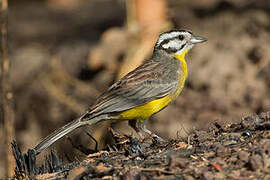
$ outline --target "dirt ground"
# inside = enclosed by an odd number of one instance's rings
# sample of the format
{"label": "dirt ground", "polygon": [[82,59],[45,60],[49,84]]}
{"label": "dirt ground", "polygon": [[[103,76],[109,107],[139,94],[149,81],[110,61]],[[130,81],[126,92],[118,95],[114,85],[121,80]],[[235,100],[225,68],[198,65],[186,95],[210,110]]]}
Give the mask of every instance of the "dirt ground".
{"label": "dirt ground", "polygon": [[[268,123],[265,129],[258,129],[257,124],[243,125],[240,117],[270,111],[270,3],[266,0],[248,0],[236,1],[228,0],[182,1],[170,0],[168,15],[177,28],[192,30],[194,33],[208,38],[208,42],[195,47],[189,54],[187,58],[189,69],[189,75],[186,86],[181,95],[174,104],[149,119],[147,126],[155,133],[167,139],[177,139],[164,144],[140,144],[142,153],[125,155],[122,151],[115,153],[111,152],[104,157],[96,157],[92,159],[84,160],[90,165],[80,170],[84,172],[97,172],[92,176],[99,177],[122,175],[123,179],[130,176],[166,178],[178,176],[183,179],[202,178],[206,179],[217,178],[250,177],[265,178],[269,169],[266,161],[269,156],[267,148],[268,128]],[[124,1],[103,0],[81,1],[74,6],[64,7],[60,4],[56,5],[51,1],[23,1],[11,1],[9,6],[9,35],[10,57],[12,61],[11,81],[14,92],[16,123],[16,140],[23,153],[36,144],[44,137],[57,128],[68,122],[84,112],[107,87],[114,82],[117,71],[111,71],[105,68],[93,69],[89,68],[89,51],[97,45],[103,32],[113,27],[125,27],[126,13]],[[71,139],[92,149],[95,143],[89,142],[89,137],[85,135],[85,131],[93,133],[96,139],[100,139],[99,149],[106,148],[108,144],[113,144],[112,137],[108,130],[98,126],[80,129],[70,135]],[[61,156],[65,164],[78,158],[82,161],[86,156],[74,149],[68,139],[64,138],[53,146]],[[113,124],[114,129],[118,132],[135,135],[126,123]],[[209,131],[215,121],[223,128]],[[0,157],[0,173],[4,171],[4,161]],[[0,139],[3,137],[3,127],[0,125]],[[0,156],[3,157],[3,147],[0,143]],[[124,158],[127,165],[123,167],[121,158]],[[253,122],[256,116],[252,116],[247,122]],[[189,142],[179,141],[189,136]],[[230,123],[236,123],[235,127],[231,127]],[[150,158],[160,158],[157,162]],[[43,156],[37,160],[43,162]],[[251,135],[243,135],[249,131]],[[256,171],[257,166],[262,167]]]}
{"label": "dirt ground", "polygon": [[[148,142],[140,142],[130,136],[125,135],[112,131],[112,135],[115,143],[104,150],[96,152],[92,151],[85,159],[64,165],[59,159],[54,151],[48,156],[47,160],[43,162],[43,166],[36,166],[35,162],[29,152],[24,161],[18,150],[17,153],[17,160],[18,164],[16,173],[17,179],[27,176],[31,178],[42,179],[54,179],[58,178],[73,179],[121,179],[125,180],[136,179],[180,179],[187,180],[200,179],[204,180],[221,179],[249,180],[254,179],[270,179],[270,140],[269,142],[270,134],[270,111],[259,115],[243,117],[240,123],[227,124],[226,126],[222,126],[216,122],[205,131],[196,131],[190,134],[189,137],[181,140],[171,140],[167,142],[159,142],[155,140]],[[85,154],[86,150],[81,147],[78,150]]]}

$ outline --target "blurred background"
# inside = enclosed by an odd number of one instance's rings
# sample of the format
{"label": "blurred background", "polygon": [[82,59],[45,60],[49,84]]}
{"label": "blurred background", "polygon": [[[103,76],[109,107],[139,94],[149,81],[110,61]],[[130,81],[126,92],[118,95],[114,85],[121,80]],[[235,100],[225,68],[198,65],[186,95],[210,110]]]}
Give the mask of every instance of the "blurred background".
{"label": "blurred background", "polygon": [[[24,152],[29,148],[33,148],[39,141],[57,128],[77,117],[87,109],[103,91],[107,89],[112,83],[134,68],[151,55],[153,47],[159,33],[174,28],[191,30],[195,33],[209,39],[206,43],[198,45],[189,53],[187,60],[189,71],[189,76],[185,87],[180,97],[169,107],[149,119],[147,127],[154,132],[164,138],[179,138],[186,137],[192,131],[196,129],[207,129],[215,120],[222,124],[239,121],[242,116],[248,115],[270,110],[270,0],[191,0],[133,0],[127,1],[119,0],[9,0],[9,42],[11,65],[11,81],[14,94],[15,110],[15,137]],[[87,147],[93,147],[93,141],[86,135],[85,131],[90,132],[99,142],[99,148],[104,148],[108,144],[112,143],[107,129],[110,125],[119,132],[136,135],[128,126],[126,122],[112,124],[107,122],[91,127],[80,128],[70,135],[74,142],[82,144]],[[72,160],[83,158],[83,154],[73,148],[67,139],[63,138],[53,146],[63,158]],[[4,160],[0,158],[0,172],[4,172]],[[0,143],[0,157],[4,157],[4,149]],[[3,139],[3,126],[0,125],[0,139]]]}

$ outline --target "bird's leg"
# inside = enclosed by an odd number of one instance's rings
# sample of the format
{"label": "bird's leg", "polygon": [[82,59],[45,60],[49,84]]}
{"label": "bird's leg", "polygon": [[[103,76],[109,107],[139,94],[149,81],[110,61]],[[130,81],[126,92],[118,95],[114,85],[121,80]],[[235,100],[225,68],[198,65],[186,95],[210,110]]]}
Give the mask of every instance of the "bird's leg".
{"label": "bird's leg", "polygon": [[141,132],[139,127],[137,125],[137,120],[129,120],[128,123],[136,132],[141,139],[143,140],[145,138]]}
{"label": "bird's leg", "polygon": [[147,129],[145,124],[146,120],[145,120],[142,122],[141,122],[137,120],[129,120],[128,122],[131,127],[135,130],[139,137],[143,140],[145,139],[144,135],[141,133],[143,132],[149,135],[154,138],[155,138],[160,141],[164,141],[163,139],[149,130]]}
{"label": "bird's leg", "polygon": [[150,131],[150,130],[146,128],[146,123],[145,125],[146,121],[145,119],[143,122],[138,122],[139,124],[139,129],[148,134],[154,138],[156,138],[160,141],[165,141],[163,139],[154,133]]}

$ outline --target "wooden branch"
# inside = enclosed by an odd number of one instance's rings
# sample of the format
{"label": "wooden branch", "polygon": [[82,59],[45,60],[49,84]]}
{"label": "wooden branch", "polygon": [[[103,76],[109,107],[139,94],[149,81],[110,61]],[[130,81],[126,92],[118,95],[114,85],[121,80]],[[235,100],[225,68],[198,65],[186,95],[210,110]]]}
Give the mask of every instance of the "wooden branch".
{"label": "wooden branch", "polygon": [[11,178],[14,174],[15,162],[12,155],[12,151],[10,143],[11,143],[14,138],[14,118],[13,99],[13,95],[11,91],[11,87],[9,82],[10,60],[9,62],[8,51],[8,45],[7,26],[8,4],[8,0],[1,0],[0,20],[1,36],[1,105],[2,117],[4,121],[5,140],[5,144],[6,156],[5,154],[6,162],[6,176]]}

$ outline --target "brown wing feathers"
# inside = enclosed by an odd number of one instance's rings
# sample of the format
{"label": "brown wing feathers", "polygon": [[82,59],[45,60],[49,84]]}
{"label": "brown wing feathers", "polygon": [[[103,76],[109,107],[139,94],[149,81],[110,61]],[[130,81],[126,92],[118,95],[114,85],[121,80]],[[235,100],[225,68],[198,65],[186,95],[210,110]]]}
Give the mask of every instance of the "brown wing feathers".
{"label": "brown wing feathers", "polygon": [[95,105],[91,108],[89,113],[94,116],[98,116],[100,114],[111,112],[119,112],[130,109],[139,105],[144,104],[154,99],[163,97],[169,94],[171,90],[175,88],[176,84],[164,83],[160,82],[160,76],[166,75],[158,72],[165,72],[159,68],[164,68],[160,63],[153,61],[149,61],[135,69],[135,70],[129,73],[116,83],[111,86],[104,94],[100,96]]}

